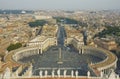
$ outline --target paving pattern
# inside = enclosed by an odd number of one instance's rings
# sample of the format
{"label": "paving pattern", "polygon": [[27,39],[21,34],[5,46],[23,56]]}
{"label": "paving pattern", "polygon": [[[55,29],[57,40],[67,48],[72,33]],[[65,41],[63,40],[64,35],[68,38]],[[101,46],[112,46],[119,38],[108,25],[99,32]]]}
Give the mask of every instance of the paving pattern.
{"label": "paving pattern", "polygon": [[101,61],[103,60],[99,58],[91,55],[89,54],[83,54],[83,55],[78,53],[77,51],[74,51],[74,49],[69,47],[71,49],[68,49],[68,47],[63,47],[61,53],[62,51],[62,56],[61,61],[63,62],[62,64],[58,64],[59,58],[59,48],[58,46],[55,46],[51,47],[45,52],[41,55],[41,54],[28,57],[26,57],[18,61],[20,61],[25,63],[30,62],[34,63],[33,64],[33,71],[34,75],[39,75],[39,71],[42,70],[44,72],[46,69],[48,72],[48,74],[51,74],[51,71],[54,70],[55,70],[55,74],[60,67],[61,71],[61,75],[66,68],[68,72],[66,73],[70,75],[71,74],[71,70],[77,71],[76,70],[80,71],[79,72],[79,75],[81,75],[85,76],[88,70],[89,70],[87,62],[88,63],[92,62],[90,61],[94,62],[92,63]]}

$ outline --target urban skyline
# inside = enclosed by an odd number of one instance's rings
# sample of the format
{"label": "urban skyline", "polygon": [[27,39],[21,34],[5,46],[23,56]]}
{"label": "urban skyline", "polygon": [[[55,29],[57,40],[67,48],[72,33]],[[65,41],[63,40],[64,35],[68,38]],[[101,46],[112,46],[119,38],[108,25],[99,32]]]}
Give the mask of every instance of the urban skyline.
{"label": "urban skyline", "polygon": [[120,9],[120,4],[119,6],[120,1],[118,0],[70,0],[72,1],[64,0],[35,0],[37,1],[31,0],[9,0],[11,1],[5,0],[0,0],[0,9],[23,9],[27,10],[25,9],[30,10],[103,10]]}
{"label": "urban skyline", "polygon": [[0,79],[39,79],[120,79],[120,9],[119,0],[69,0],[71,1],[65,0],[10,0],[0,0]]}

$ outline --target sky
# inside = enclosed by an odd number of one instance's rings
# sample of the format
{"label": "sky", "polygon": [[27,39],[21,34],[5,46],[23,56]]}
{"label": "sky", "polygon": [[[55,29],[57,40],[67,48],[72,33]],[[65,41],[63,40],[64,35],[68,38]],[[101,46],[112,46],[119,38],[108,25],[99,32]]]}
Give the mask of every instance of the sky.
{"label": "sky", "polygon": [[0,9],[22,9],[27,10],[25,9],[34,10],[103,10],[116,9],[120,9],[120,0],[0,0]]}

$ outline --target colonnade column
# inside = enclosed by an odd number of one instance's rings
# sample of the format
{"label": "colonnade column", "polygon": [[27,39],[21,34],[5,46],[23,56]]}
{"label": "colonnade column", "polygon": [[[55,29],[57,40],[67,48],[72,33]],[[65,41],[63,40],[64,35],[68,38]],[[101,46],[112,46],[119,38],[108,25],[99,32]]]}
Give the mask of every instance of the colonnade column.
{"label": "colonnade column", "polygon": [[84,54],[84,48],[80,46],[79,49],[79,54]]}
{"label": "colonnade column", "polygon": [[80,45],[79,46],[79,54],[81,54],[81,49],[82,49]]}
{"label": "colonnade column", "polygon": [[40,48],[39,47],[37,51],[39,55],[40,50],[39,52]]}
{"label": "colonnade column", "polygon": [[56,47],[57,45],[57,38],[56,40]]}
{"label": "colonnade column", "polygon": [[107,74],[107,70],[105,69],[103,70],[105,75]]}
{"label": "colonnade column", "polygon": [[84,48],[82,47],[81,51],[82,49],[82,52],[80,53],[84,54]]}
{"label": "colonnade column", "polygon": [[100,76],[102,79],[104,74],[102,70],[100,73]]}
{"label": "colonnade column", "polygon": [[87,78],[91,78],[90,77],[91,74],[89,70],[87,73]]}
{"label": "colonnade column", "polygon": [[115,70],[117,67],[117,61],[114,66]]}
{"label": "colonnade column", "polygon": [[2,60],[1,62],[2,58],[0,56],[0,69],[2,66]]}
{"label": "colonnade column", "polygon": [[81,53],[81,49],[79,49],[79,55]]}
{"label": "colonnade column", "polygon": [[43,46],[41,43],[41,49],[40,53],[42,54],[43,52],[42,48]]}

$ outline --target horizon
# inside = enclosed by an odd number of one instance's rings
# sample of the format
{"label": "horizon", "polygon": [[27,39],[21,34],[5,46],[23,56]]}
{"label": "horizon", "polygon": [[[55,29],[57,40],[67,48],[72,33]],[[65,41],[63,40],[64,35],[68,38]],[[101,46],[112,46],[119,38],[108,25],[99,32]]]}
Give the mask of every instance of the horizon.
{"label": "horizon", "polygon": [[10,1],[6,0],[1,0],[0,3],[0,9],[5,10],[63,10],[68,11],[83,10],[116,10],[120,9],[120,4],[119,6],[120,0],[70,0],[72,1],[64,0],[50,0],[52,1],[48,0],[35,0],[37,1],[31,0],[17,0],[19,1],[15,0]]}

